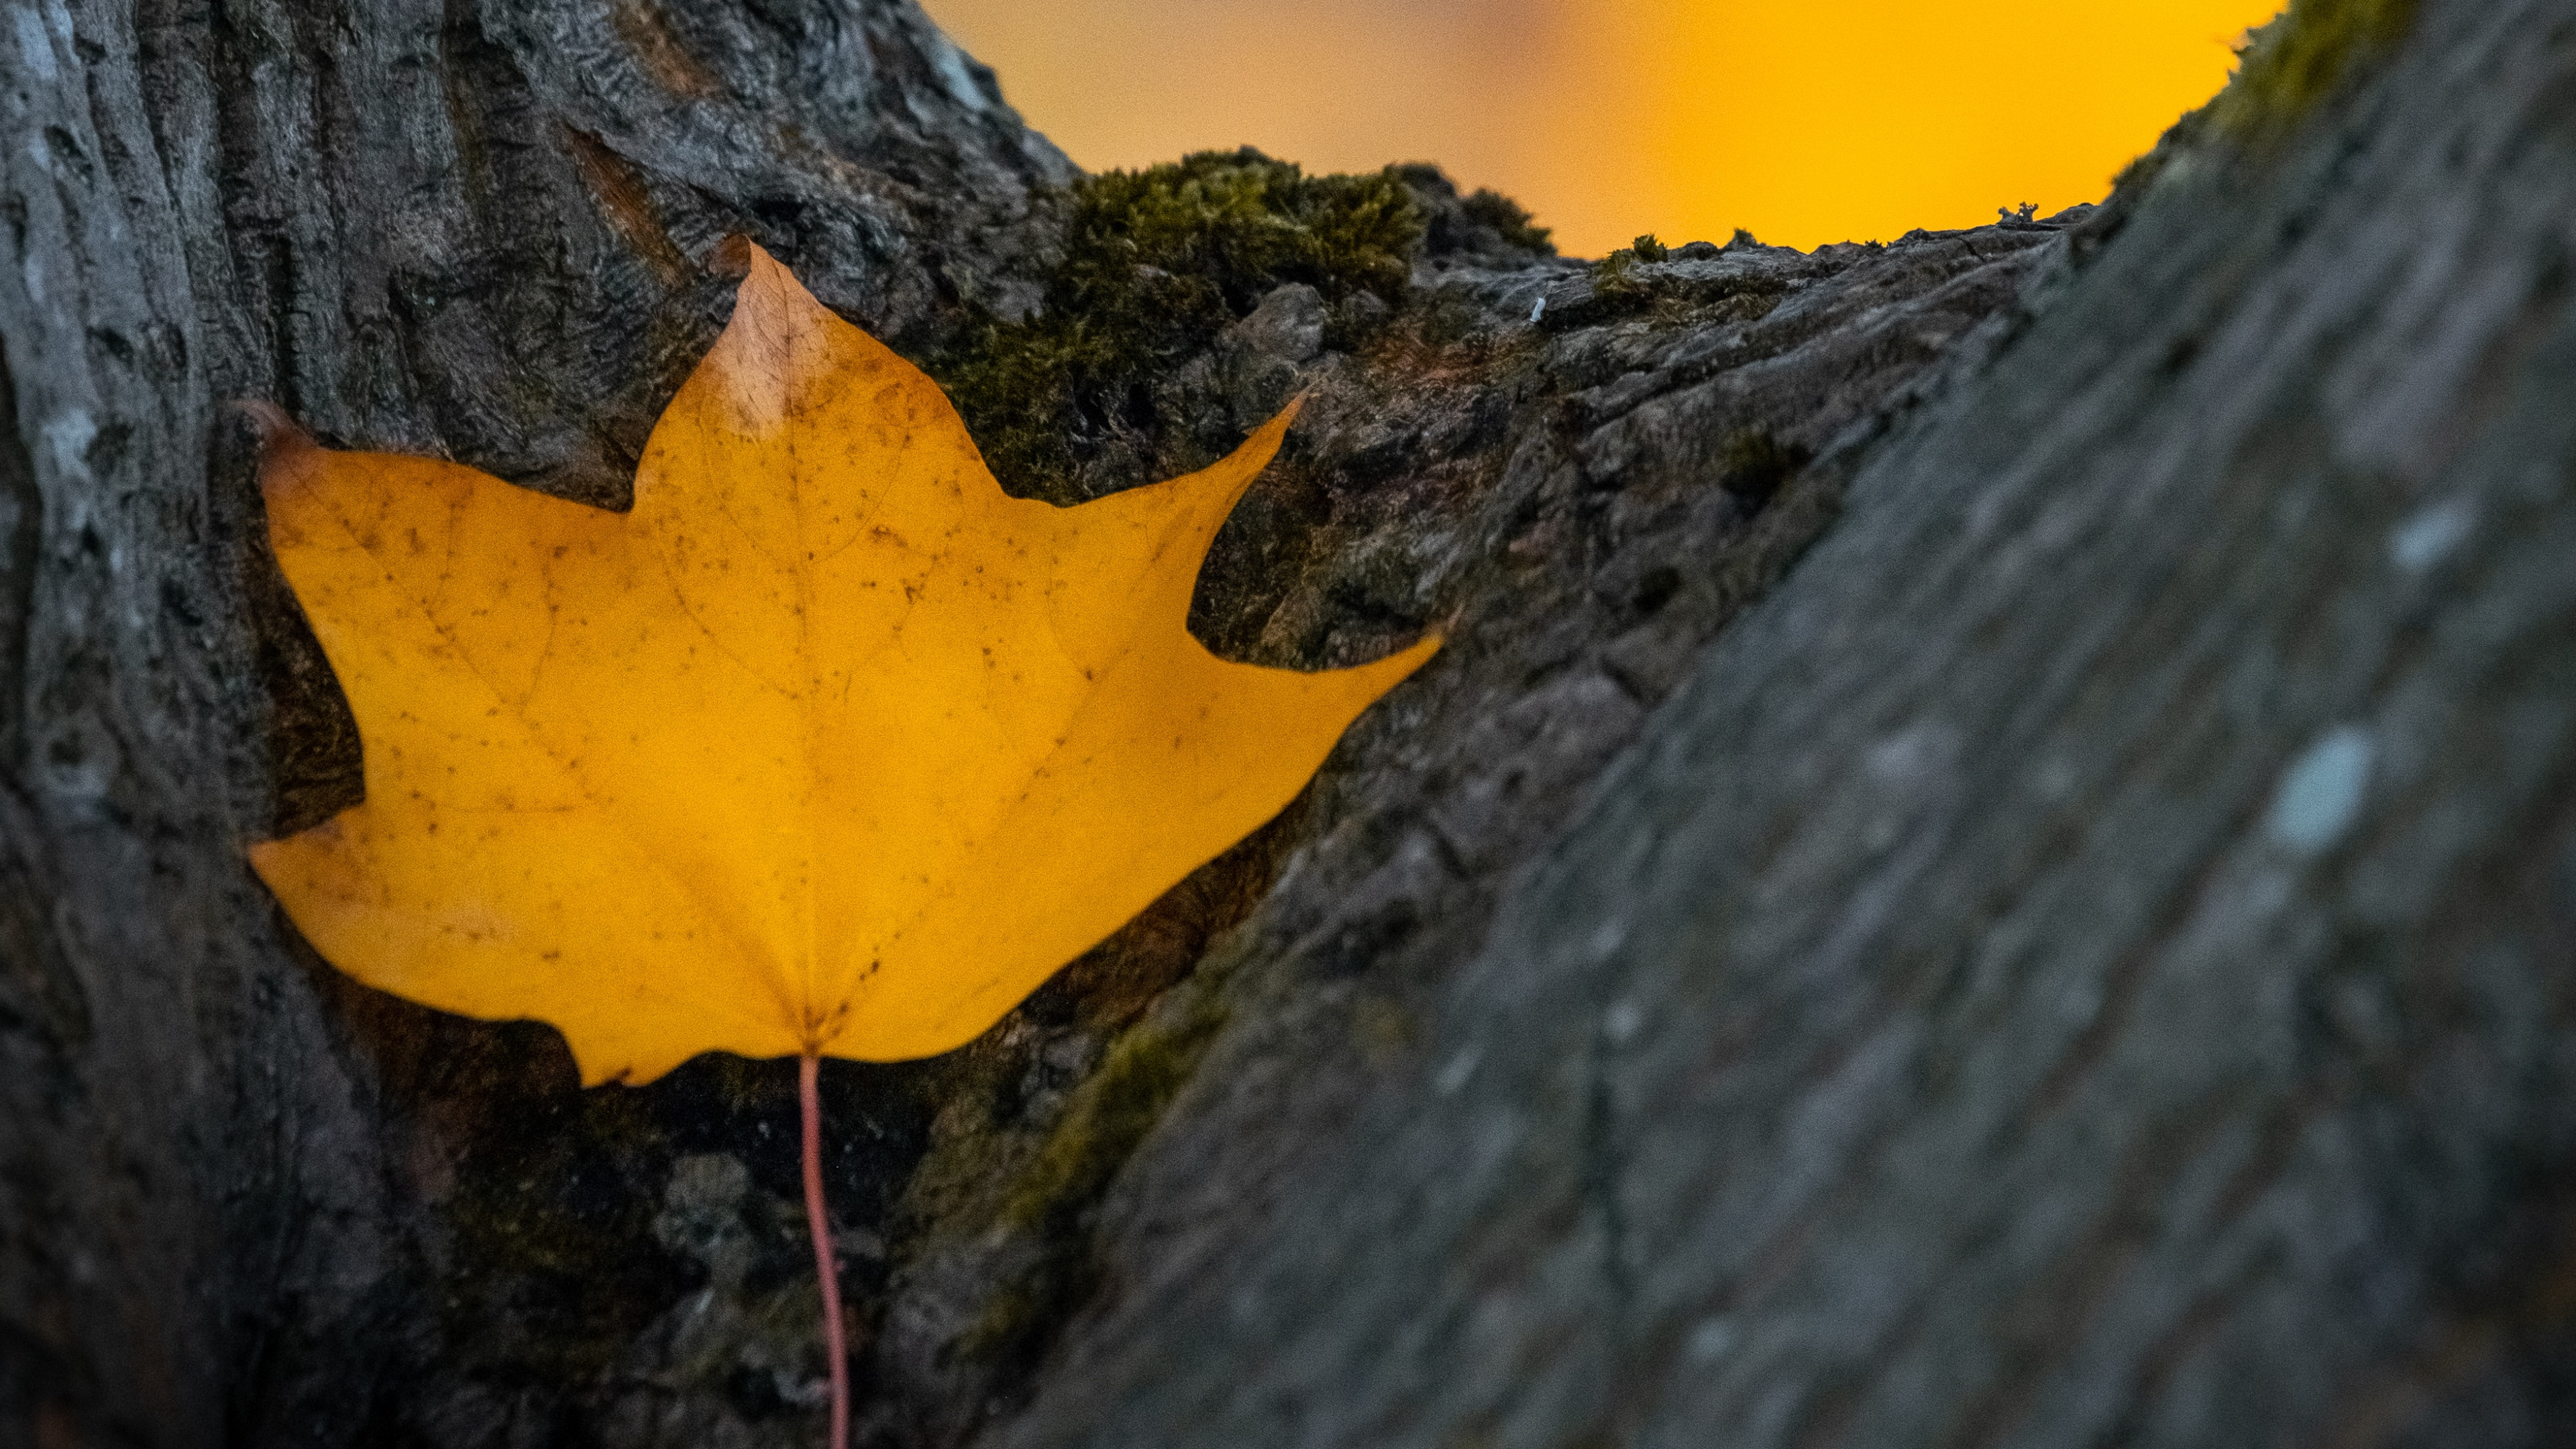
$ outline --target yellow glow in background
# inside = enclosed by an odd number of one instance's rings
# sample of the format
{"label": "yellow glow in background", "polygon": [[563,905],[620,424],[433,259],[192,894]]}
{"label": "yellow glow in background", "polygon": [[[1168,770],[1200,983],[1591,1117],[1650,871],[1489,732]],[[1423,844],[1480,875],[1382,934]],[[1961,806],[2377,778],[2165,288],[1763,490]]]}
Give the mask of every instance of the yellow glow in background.
{"label": "yellow glow in background", "polygon": [[924,0],[932,15],[974,55],[998,69],[1009,101],[1088,170],[1138,166],[1247,143],[1316,171],[1373,169],[1391,160],[1437,160],[1465,187],[1494,186],[1529,206],[1569,255],[1598,255],[1647,230],[1672,243],[1749,229],[1766,241],[1802,246],[1993,221],[1996,208],[2032,201],[2045,213],[2104,195],[2111,174],[2225,82],[2241,32],[2278,12],[2279,0],[1294,0]]}

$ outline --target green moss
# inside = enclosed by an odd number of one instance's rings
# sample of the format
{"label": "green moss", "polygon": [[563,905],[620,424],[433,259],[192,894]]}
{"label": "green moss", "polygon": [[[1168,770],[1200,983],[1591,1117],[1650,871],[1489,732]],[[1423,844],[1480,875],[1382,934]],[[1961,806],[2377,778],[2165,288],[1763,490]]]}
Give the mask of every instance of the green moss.
{"label": "green moss", "polygon": [[1619,304],[1642,300],[1651,292],[1651,283],[1638,271],[1639,257],[1635,250],[1622,248],[1614,251],[1591,269],[1595,296],[1608,303]]}
{"label": "green moss", "polygon": [[1063,1114],[1000,1205],[1001,1224],[1044,1245],[1033,1261],[998,1285],[953,1347],[964,1358],[1008,1368],[1041,1353],[1054,1327],[1091,1295],[1099,1267],[1088,1240],[1087,1212],[1145,1139],[1198,1066],[1226,1015],[1212,992],[1184,989],[1184,999],[1126,1032],[1109,1049],[1098,1069],[1075,1092]]}
{"label": "green moss", "polygon": [[1644,300],[1656,291],[1654,281],[1638,270],[1641,265],[1665,262],[1670,256],[1669,250],[1651,233],[1636,237],[1631,247],[1618,249],[1593,267],[1595,297],[1615,307]]}
{"label": "green moss", "polygon": [[1505,265],[1556,254],[1548,229],[1535,224],[1530,213],[1506,195],[1485,188],[1463,196],[1441,168],[1430,162],[1408,162],[1395,164],[1387,170],[1410,190],[1426,222],[1422,253],[1426,257],[1461,257]]}
{"label": "green moss", "polygon": [[1550,228],[1536,225],[1530,213],[1508,196],[1489,189],[1479,189],[1464,199],[1460,208],[1470,221],[1493,229],[1506,244],[1543,256],[1555,255]]}
{"label": "green moss", "polygon": [[1720,320],[1744,322],[1757,321],[1777,305],[1787,288],[1779,278],[1758,274],[1698,278],[1668,270],[1648,272],[1646,266],[1668,259],[1671,253],[1650,234],[1637,238],[1637,244],[1617,250],[1591,268],[1592,298],[1549,311],[1548,319],[1559,327],[1591,325],[1643,313],[1653,325],[1664,326]]}
{"label": "green moss", "polygon": [[1305,283],[1333,302],[1363,291],[1400,306],[1425,225],[1422,211],[1394,168],[1368,175],[1306,176],[1297,166],[1246,150],[1202,153],[1141,171],[1105,173],[1074,184],[1063,254],[1046,279],[1040,310],[1021,321],[979,317],[961,345],[929,360],[927,369],[955,402],[997,475],[1012,490],[1069,502],[1102,490],[1083,486],[1085,469],[1107,453],[1174,432],[1188,420],[1169,417],[1155,385],[1281,284]]}
{"label": "green moss", "polygon": [[1201,1001],[1174,1021],[1147,1020],[1121,1037],[1110,1049],[1099,1070],[1077,1091],[1063,1118],[1013,1192],[1003,1213],[1008,1222],[1023,1228],[1062,1227],[1061,1218],[1093,1202],[1145,1138],[1194,1071],[1224,1019],[1222,1010]]}
{"label": "green moss", "polygon": [[2335,91],[2358,63],[2393,46],[2407,34],[2415,17],[2416,0],[2295,0],[2284,15],[2250,35],[2236,78],[2212,106],[2211,119],[2219,131],[2245,141],[2286,131]]}

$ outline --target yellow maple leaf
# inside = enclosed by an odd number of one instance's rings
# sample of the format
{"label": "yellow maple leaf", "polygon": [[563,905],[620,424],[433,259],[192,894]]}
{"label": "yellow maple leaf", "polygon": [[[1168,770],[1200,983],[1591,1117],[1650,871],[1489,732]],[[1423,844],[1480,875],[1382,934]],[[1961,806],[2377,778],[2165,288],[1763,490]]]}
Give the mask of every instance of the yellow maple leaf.
{"label": "yellow maple leaf", "polygon": [[251,848],[255,867],[322,955],[366,984],[453,1013],[550,1021],[566,1035],[586,1083],[650,1080],[701,1051],[897,1060],[941,1052],[975,1037],[1061,966],[1286,804],[1359,712],[1430,656],[1436,639],[1360,668],[1305,675],[1218,660],[1183,627],[1198,567],[1216,530],[1282,440],[1293,406],[1212,469],[1066,509],[1003,494],[935,383],[814,300],[785,268],[754,249],[732,321],[655,426],[625,515],[550,498],[443,461],[323,450],[271,415],[260,468],[274,549],[350,700],[364,745],[365,803],[304,834]]}

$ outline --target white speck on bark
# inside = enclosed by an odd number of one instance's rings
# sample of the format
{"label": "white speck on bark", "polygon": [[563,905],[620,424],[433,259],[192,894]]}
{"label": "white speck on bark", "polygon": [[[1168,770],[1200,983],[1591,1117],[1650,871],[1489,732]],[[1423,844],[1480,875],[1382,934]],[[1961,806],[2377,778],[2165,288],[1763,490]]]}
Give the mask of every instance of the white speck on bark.
{"label": "white speck on bark", "polygon": [[2266,833],[2275,843],[2302,855],[2314,855],[2329,849],[2346,834],[2358,816],[2377,746],[2367,731],[2356,726],[2340,726],[2324,734],[2301,755],[2284,778],[2266,818]]}
{"label": "white speck on bark", "polygon": [[2391,533],[2389,543],[2390,560],[2408,573],[2420,574],[2434,568],[2451,555],[2472,533],[2476,520],[2476,508],[2468,500],[2455,498],[2438,501],[2419,510]]}

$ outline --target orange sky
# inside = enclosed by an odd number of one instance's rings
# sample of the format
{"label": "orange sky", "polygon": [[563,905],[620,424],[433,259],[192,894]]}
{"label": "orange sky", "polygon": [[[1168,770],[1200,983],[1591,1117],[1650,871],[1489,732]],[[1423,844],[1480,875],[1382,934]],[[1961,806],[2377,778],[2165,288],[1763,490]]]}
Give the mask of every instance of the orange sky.
{"label": "orange sky", "polygon": [[923,0],[966,49],[997,68],[1011,103],[1088,169],[1141,165],[1195,150],[1249,143],[1318,171],[1368,169],[1392,160],[1436,159],[1464,184],[1497,186],[1531,207],[1569,254],[1598,255],[1649,229],[1668,242],[1726,237],[1740,224],[1768,241],[1804,246],[1993,220],[1996,207],[2033,201],[2047,211],[2102,195],[2110,175],[2181,113],[2217,91],[2232,64],[2229,43],[2282,7],[2279,0],[1363,0]]}

